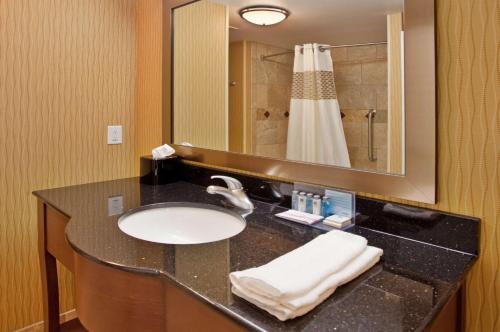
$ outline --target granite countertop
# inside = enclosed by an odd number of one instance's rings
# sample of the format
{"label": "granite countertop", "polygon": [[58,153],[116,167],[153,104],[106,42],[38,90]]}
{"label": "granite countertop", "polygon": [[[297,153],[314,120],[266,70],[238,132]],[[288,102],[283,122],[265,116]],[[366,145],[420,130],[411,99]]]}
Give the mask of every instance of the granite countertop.
{"label": "granite countertop", "polygon": [[[67,240],[77,252],[97,262],[124,270],[155,275],[167,278],[250,329],[264,331],[419,331],[424,330],[458,288],[477,256],[473,253],[426,243],[420,240],[411,240],[396,234],[385,233],[376,227],[355,226],[348,231],[365,236],[370,244],[381,248],[385,251],[380,263],[352,282],[338,289],[333,295],[307,315],[283,323],[272,316],[230,293],[229,272],[261,265],[302,245],[325,231],[320,229],[297,224],[276,218],[273,214],[286,210],[278,205],[254,201],[256,208],[252,214],[246,217],[247,226],[243,232],[229,239],[206,244],[190,245],[166,245],[147,242],[130,237],[119,230],[117,223],[120,214],[137,207],[160,202],[198,202],[222,206],[221,196],[207,194],[204,186],[182,181],[164,185],[153,186],[140,183],[139,177],[119,180],[39,191],[34,193],[37,197],[71,218],[66,229]],[[119,202],[109,205],[109,198],[120,196],[123,200],[123,206]],[[325,260],[334,253],[324,252]]]}

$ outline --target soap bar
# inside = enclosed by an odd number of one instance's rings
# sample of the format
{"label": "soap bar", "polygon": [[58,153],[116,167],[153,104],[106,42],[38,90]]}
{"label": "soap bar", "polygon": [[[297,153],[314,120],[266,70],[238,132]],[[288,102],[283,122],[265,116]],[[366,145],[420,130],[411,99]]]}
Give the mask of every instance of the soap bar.
{"label": "soap bar", "polygon": [[311,225],[323,219],[323,217],[321,216],[316,215],[304,212],[293,210],[289,210],[284,212],[276,214],[277,217],[288,220],[308,225]]}
{"label": "soap bar", "polygon": [[323,221],[323,224],[341,229],[352,224],[351,218],[343,216],[336,215],[332,215],[327,218]]}

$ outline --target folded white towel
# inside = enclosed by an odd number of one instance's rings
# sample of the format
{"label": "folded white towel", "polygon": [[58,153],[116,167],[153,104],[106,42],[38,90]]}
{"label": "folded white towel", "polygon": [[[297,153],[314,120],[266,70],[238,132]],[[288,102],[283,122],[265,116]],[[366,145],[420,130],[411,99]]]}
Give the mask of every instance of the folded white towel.
{"label": "folded white towel", "polygon": [[232,283],[240,288],[265,297],[283,301],[303,296],[325,279],[345,266],[364,251],[367,245],[367,241],[364,237],[341,231],[334,230],[319,236],[308,243],[260,267],[230,273],[230,279]]}
{"label": "folded white towel", "polygon": [[175,151],[172,147],[167,144],[165,144],[156,148],[152,149],[152,155],[154,160],[157,160],[165,158],[175,153]]}
{"label": "folded white towel", "polygon": [[284,301],[262,296],[242,287],[236,283],[233,283],[232,292],[238,296],[265,310],[279,319],[283,321],[297,317],[305,314],[313,309],[331,295],[340,286],[353,280],[372,267],[378,262],[383,252],[381,249],[369,246],[356,258],[339,271],[334,273],[314,287],[307,293],[302,296]]}

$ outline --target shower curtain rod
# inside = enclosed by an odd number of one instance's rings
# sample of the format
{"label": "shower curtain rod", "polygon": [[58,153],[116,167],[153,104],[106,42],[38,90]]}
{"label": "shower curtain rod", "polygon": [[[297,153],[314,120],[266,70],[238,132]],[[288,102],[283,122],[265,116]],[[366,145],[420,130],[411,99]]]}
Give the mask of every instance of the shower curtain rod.
{"label": "shower curtain rod", "polygon": [[[350,47],[365,46],[380,45],[387,44],[387,42],[386,41],[382,41],[380,42],[363,43],[355,44],[336,45],[330,46],[320,46],[319,49],[322,52],[326,50],[327,49],[337,48]],[[261,55],[261,60],[265,60],[269,58],[283,55],[288,54],[292,54],[296,52],[293,50],[289,50],[288,51],[267,55]]]}

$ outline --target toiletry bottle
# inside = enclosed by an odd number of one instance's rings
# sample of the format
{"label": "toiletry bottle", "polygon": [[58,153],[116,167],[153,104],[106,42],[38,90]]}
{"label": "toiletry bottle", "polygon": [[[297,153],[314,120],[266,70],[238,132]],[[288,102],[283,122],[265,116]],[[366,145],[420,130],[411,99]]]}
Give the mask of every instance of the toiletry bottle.
{"label": "toiletry bottle", "polygon": [[307,193],[306,198],[306,212],[312,214],[313,212],[313,194],[311,193]]}
{"label": "toiletry bottle", "polygon": [[298,210],[298,202],[299,194],[298,190],[294,190],[292,191],[291,202],[291,208],[294,210]]}
{"label": "toiletry bottle", "polygon": [[312,213],[316,215],[321,215],[322,205],[322,201],[320,195],[314,195],[313,197],[313,201],[312,206],[313,204],[313,209]]}
{"label": "toiletry bottle", "polygon": [[306,210],[306,196],[305,192],[300,192],[298,199],[298,211],[305,212]]}
{"label": "toiletry bottle", "polygon": [[322,214],[325,218],[331,215],[332,215],[331,207],[331,203],[329,197],[325,196],[323,196],[322,203]]}

